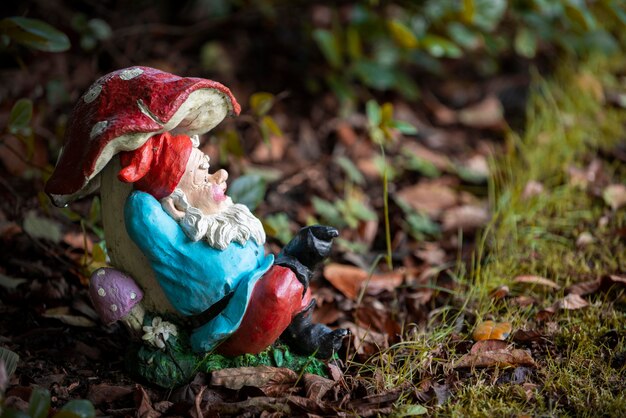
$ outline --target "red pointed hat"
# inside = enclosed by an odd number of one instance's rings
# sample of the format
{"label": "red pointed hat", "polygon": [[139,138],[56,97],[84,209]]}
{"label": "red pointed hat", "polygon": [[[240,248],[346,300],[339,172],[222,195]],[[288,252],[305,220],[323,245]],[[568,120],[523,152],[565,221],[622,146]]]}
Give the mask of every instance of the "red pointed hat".
{"label": "red pointed hat", "polygon": [[134,183],[134,189],[145,191],[159,200],[171,194],[182,178],[192,149],[192,141],[188,136],[184,135],[173,136],[168,132],[154,135],[139,148],[133,151],[120,153],[121,169],[118,174],[118,179],[123,182]]}
{"label": "red pointed hat", "polygon": [[228,88],[217,82],[205,79],[181,77],[152,68],[136,66],[113,72],[101,78],[92,85],[75,106],[68,123],[65,144],[53,173],[44,189],[56,206],[64,206],[69,202],[100,187],[98,175],[114,155],[122,151],[131,151],[140,148],[153,136],[167,131],[177,134],[195,135],[207,132],[229,115],[239,115],[240,106]]}

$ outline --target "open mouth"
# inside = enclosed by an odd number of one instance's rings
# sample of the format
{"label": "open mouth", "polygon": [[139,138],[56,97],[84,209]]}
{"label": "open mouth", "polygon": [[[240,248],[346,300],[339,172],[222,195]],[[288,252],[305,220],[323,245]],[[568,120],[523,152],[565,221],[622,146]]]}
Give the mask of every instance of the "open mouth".
{"label": "open mouth", "polygon": [[225,193],[227,188],[226,182],[221,184],[212,186],[212,193],[213,199],[217,202],[223,202],[227,197]]}

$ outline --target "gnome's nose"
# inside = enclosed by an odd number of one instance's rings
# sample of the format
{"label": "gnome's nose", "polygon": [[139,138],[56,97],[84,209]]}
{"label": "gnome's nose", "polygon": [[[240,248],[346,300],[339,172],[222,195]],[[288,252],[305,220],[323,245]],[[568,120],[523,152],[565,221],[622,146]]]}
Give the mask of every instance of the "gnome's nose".
{"label": "gnome's nose", "polygon": [[217,184],[219,184],[223,183],[227,180],[228,176],[228,172],[226,170],[222,169],[219,170],[213,174],[214,179]]}

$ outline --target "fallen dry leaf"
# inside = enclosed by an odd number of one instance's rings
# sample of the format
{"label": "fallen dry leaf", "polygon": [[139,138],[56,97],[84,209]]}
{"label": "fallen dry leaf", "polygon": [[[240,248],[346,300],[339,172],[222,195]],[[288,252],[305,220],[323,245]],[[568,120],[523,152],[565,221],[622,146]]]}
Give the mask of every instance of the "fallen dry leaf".
{"label": "fallen dry leaf", "polygon": [[579,295],[572,293],[570,293],[561,300],[557,302],[559,308],[567,310],[575,310],[585,308],[590,304]]}
{"label": "fallen dry leaf", "polygon": [[497,300],[502,299],[509,295],[510,291],[509,287],[505,285],[502,285],[495,289],[490,292],[490,295],[492,298]]}
{"label": "fallen dry leaf", "polygon": [[89,387],[89,391],[87,395],[87,399],[97,406],[101,404],[109,403],[113,403],[133,393],[136,390],[130,386],[123,386],[111,385],[103,383],[104,384],[93,385]]}
{"label": "fallen dry leaf", "polygon": [[504,125],[504,110],[500,101],[495,95],[489,95],[479,102],[473,105],[460,110],[457,115],[459,122],[469,127],[481,129],[501,129]]}
{"label": "fallen dry leaf", "polygon": [[415,256],[419,258],[429,265],[437,266],[445,263],[446,256],[446,252],[441,248],[439,244],[425,242],[420,244],[420,248],[414,252]]}
{"label": "fallen dry leaf", "polygon": [[269,385],[290,384],[296,381],[298,377],[296,373],[290,369],[265,366],[259,366],[257,367],[246,367],[230,368],[219,370],[212,372],[210,382],[212,386],[221,386],[230,389],[237,390],[247,386],[262,388]]}
{"label": "fallen dry leaf", "polygon": [[620,208],[626,204],[626,187],[622,184],[613,184],[606,187],[603,192],[602,196],[606,204],[612,208],[612,210],[616,210]]}
{"label": "fallen dry leaf", "polygon": [[536,301],[533,297],[524,295],[520,295],[512,299],[512,303],[517,306],[522,307],[530,306],[536,303]]}
{"label": "fallen dry leaf", "polygon": [[545,321],[549,319],[556,313],[557,309],[554,307],[550,307],[543,309],[538,312],[535,317],[537,321]]}
{"label": "fallen dry leaf", "polygon": [[64,234],[62,239],[64,243],[71,247],[75,249],[82,250],[87,250],[87,252],[91,253],[93,246],[93,242],[90,237],[85,234],[76,232],[69,232]]}
{"label": "fallen dry leaf", "polygon": [[303,377],[304,384],[307,398],[309,398],[317,402],[321,401],[321,400],[326,394],[326,393],[336,385],[335,381],[317,375],[311,374],[305,374]]}
{"label": "fallen dry leaf", "polygon": [[470,354],[477,354],[486,352],[491,351],[503,350],[507,348],[508,343],[504,341],[496,339],[488,339],[486,340],[480,340],[475,343],[470,350]]}
{"label": "fallen dry leaf", "polygon": [[286,138],[283,136],[270,135],[268,145],[264,142],[258,145],[251,154],[251,159],[256,162],[263,163],[268,163],[274,161],[278,161],[284,158],[287,146]]}
{"label": "fallen dry leaf", "polygon": [[416,185],[405,188],[398,192],[398,196],[402,199],[418,212],[424,213],[432,218],[437,218],[443,211],[456,205],[458,200],[458,195],[456,191],[448,186],[436,181],[422,181]]}
{"label": "fallen dry leaf", "polygon": [[395,271],[390,273],[378,274],[374,274],[370,277],[368,283],[368,272],[358,267],[335,263],[330,263],[324,267],[324,277],[337,289],[348,298],[355,301],[360,294],[362,286],[367,285],[367,293],[376,295],[384,290],[393,290],[401,285],[404,279],[404,274],[400,271]]}
{"label": "fallen dry leaf", "polygon": [[420,159],[430,162],[434,166],[439,170],[444,171],[449,169],[452,165],[452,163],[449,158],[445,155],[432,150],[421,145],[415,142],[409,142],[402,148],[406,152],[414,155]]}
{"label": "fallen dry leaf", "polygon": [[595,239],[591,233],[587,231],[585,231],[580,234],[579,235],[576,240],[576,245],[578,248],[582,248],[594,243]]}
{"label": "fallen dry leaf", "polygon": [[359,354],[371,355],[385,348],[389,348],[388,336],[384,334],[368,329],[359,326],[354,323],[348,321],[340,323],[340,328],[348,329],[351,333],[350,339],[355,350]]}
{"label": "fallen dry leaf", "polygon": [[553,288],[554,289],[560,289],[560,286],[553,281],[543,277],[531,275],[524,275],[518,276],[513,281],[517,283],[532,284],[539,285]]}
{"label": "fallen dry leaf", "polygon": [[538,196],[544,192],[544,188],[543,184],[537,181],[532,180],[526,183],[523,191],[522,196],[524,199],[528,199],[534,196]]}
{"label": "fallen dry leaf", "polygon": [[539,341],[544,338],[544,335],[534,330],[517,330],[512,336],[512,340],[518,343],[527,343],[537,341]]}
{"label": "fallen dry leaf", "polygon": [[83,316],[79,316],[70,314],[70,307],[59,307],[46,310],[42,315],[43,317],[57,319],[64,323],[72,326],[81,327],[95,327],[97,323]]}
{"label": "fallen dry leaf", "polygon": [[534,366],[535,366],[535,363],[528,351],[520,349],[500,349],[496,350],[476,353],[469,353],[462,356],[459,360],[454,363],[453,368],[496,367]]}
{"label": "fallen dry leaf", "polygon": [[134,395],[136,404],[138,405],[137,409],[136,416],[142,418],[159,418],[162,414],[154,409],[149,395],[145,389],[141,385],[137,384],[135,387],[135,393]]}
{"label": "fallen dry leaf", "polygon": [[558,310],[575,310],[585,308],[590,304],[579,295],[575,293],[570,293],[562,299],[557,301],[551,306],[540,311],[536,315],[536,319],[539,321],[544,321],[548,319],[554,315]]}
{"label": "fallen dry leaf", "polygon": [[472,335],[475,341],[488,340],[503,340],[507,338],[513,328],[509,322],[497,323],[491,320],[487,320],[478,325],[475,329]]}
{"label": "fallen dry leaf", "polygon": [[490,217],[489,212],[486,207],[475,205],[463,205],[454,208],[446,209],[442,217],[442,222],[444,231],[454,231],[460,229],[464,231],[473,231],[485,225],[489,221]]}

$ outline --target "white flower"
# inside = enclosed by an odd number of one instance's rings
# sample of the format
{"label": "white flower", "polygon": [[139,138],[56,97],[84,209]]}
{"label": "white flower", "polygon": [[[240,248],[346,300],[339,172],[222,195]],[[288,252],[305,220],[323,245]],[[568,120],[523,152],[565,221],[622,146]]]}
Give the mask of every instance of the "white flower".
{"label": "white flower", "polygon": [[177,336],[177,330],[175,325],[166,321],[163,321],[161,317],[154,317],[152,321],[152,326],[143,326],[144,335],[143,335],[142,339],[152,345],[161,349],[165,348],[165,342],[169,339],[170,335]]}

